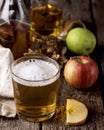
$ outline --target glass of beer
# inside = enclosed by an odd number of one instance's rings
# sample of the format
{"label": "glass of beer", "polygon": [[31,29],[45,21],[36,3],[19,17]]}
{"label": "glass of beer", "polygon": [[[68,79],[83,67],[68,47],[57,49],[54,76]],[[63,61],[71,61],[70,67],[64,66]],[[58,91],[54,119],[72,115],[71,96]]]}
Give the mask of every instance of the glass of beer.
{"label": "glass of beer", "polygon": [[32,122],[38,122],[46,120],[50,118],[54,115],[56,106],[57,96],[58,85],[60,74],[60,69],[58,63],[54,60],[48,57],[44,56],[25,56],[16,60],[12,63],[11,70],[12,78],[14,93],[14,99],[16,106],[18,116],[25,120]]}

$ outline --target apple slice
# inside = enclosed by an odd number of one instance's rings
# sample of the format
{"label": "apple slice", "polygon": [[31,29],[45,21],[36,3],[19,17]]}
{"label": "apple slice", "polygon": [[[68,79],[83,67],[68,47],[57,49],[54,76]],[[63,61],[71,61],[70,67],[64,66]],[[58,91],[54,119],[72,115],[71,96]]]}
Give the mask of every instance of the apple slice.
{"label": "apple slice", "polygon": [[79,125],[83,124],[86,120],[88,115],[88,110],[86,106],[82,103],[81,102],[74,99],[67,99],[66,106],[66,124],[73,125]]}

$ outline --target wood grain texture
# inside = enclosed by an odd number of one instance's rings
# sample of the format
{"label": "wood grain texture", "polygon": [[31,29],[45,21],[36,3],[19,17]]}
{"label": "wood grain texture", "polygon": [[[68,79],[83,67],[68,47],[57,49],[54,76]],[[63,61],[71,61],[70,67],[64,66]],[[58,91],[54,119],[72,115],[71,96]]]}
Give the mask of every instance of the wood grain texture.
{"label": "wood grain texture", "polygon": [[100,0],[92,0],[93,13],[96,29],[97,43],[98,44],[97,55],[98,62],[100,74],[99,73],[100,81],[101,93],[103,101],[103,106],[104,104],[104,19],[103,15],[104,9],[103,4],[104,6],[104,1],[102,0],[98,1]]}
{"label": "wood grain texture", "polygon": [[[67,97],[68,98],[73,98],[78,100],[84,103],[87,107],[89,111],[88,117],[86,122],[83,125],[79,126],[66,126],[65,123],[65,116],[64,118],[60,116],[60,118],[63,118],[63,120],[55,120],[55,116],[51,119],[42,123],[32,123],[23,121],[19,119],[8,119],[1,117],[0,118],[0,130],[104,130],[104,112],[103,103],[101,97],[101,91],[100,89],[101,85],[100,80],[96,80],[98,81],[89,89],[85,90],[80,90],[72,88],[68,85],[64,79],[64,78],[65,77],[61,76],[59,90],[58,95],[57,106],[59,105],[63,105],[65,106]],[[102,0],[67,0],[67,6],[69,7],[68,11],[70,12],[66,12],[66,8],[64,11],[65,19],[80,20],[85,23],[85,24],[88,28],[92,28],[93,23],[92,18],[91,10],[90,4],[92,4],[92,9],[96,26],[96,30],[98,39],[98,43],[102,52],[101,53],[101,63],[103,70],[103,74],[104,72],[104,51],[103,53],[104,47],[104,20],[103,16],[104,10],[103,4],[104,6],[104,1]],[[62,76],[63,74],[63,72],[62,71]],[[94,59],[96,58],[95,56]]]}
{"label": "wood grain texture", "polygon": [[[89,113],[88,118],[86,122],[86,123],[81,126],[75,127],[77,126],[65,126],[65,122],[53,121],[54,122],[49,121],[45,122],[42,126],[43,130],[47,130],[51,129],[58,130],[56,129],[65,130],[95,130],[95,129],[99,130],[103,130],[104,128],[104,115],[103,104],[101,96],[101,92],[99,81],[97,81],[95,85],[90,89],[83,91],[74,89],[69,86],[64,80],[61,80],[61,86],[59,90],[60,91],[59,94],[58,102],[60,101],[63,105],[63,103],[65,104],[67,98],[73,98],[83,102],[88,107]],[[93,29],[93,21],[94,23],[92,16],[91,18],[92,14],[91,10],[98,12],[97,13],[96,15],[100,15],[98,14],[103,12],[104,11],[99,12],[99,8],[97,11],[96,10],[97,9],[93,7],[96,5],[92,5],[89,4],[94,4],[93,1],[88,1],[84,0],[83,1],[79,0],[77,0],[77,2],[74,0],[72,1],[70,0],[69,4],[70,4],[69,6],[71,14],[71,19],[74,20],[80,20],[85,23],[85,24],[89,29]],[[95,22],[97,26],[98,37],[99,36],[100,36],[99,31],[101,34],[99,27],[99,21],[96,17],[95,19]],[[99,44],[101,44],[102,40],[101,42],[100,37],[98,39]],[[102,6],[102,3],[100,3],[100,6]],[[104,41],[103,35],[102,38]],[[92,9],[92,10],[91,9],[91,6],[92,6]],[[98,17],[100,17],[99,16],[95,16]],[[99,7],[99,2],[98,5]],[[94,1],[95,2],[96,0]]]}
{"label": "wood grain texture", "polygon": [[98,39],[100,45],[102,45],[103,44],[104,46],[104,15],[103,17],[104,13],[104,8],[103,4],[104,6],[104,1],[102,0],[98,1],[100,0],[92,0],[92,4],[93,8],[94,16],[96,27]]}
{"label": "wood grain texture", "polygon": [[[65,129],[72,130],[89,130],[87,129],[95,130],[95,129],[99,130],[103,130],[104,128],[104,114],[102,102],[100,90],[99,86],[99,82],[95,82],[97,83],[90,88],[91,89],[84,90],[80,90],[72,88],[68,85],[64,79],[65,78],[61,78],[60,88],[59,89],[58,100],[58,104],[64,104],[65,106],[66,102],[67,97],[68,98],[72,98],[80,101],[84,103],[87,107],[89,111],[88,117],[86,122],[82,125],[77,127],[78,126],[66,126],[65,123],[65,118],[64,121],[60,121],[60,119],[55,121],[54,116],[52,120],[44,122],[42,125],[43,130],[52,130],[52,129],[56,130],[60,129],[61,130],[67,130]],[[59,117],[62,118],[64,117]]]}
{"label": "wood grain texture", "polygon": [[92,0],[93,8],[94,16],[96,27],[97,34],[99,47],[100,51],[100,55],[102,68],[103,76],[104,74],[104,18],[103,13],[104,15],[104,9],[103,4],[104,6],[104,1],[102,0],[98,1],[100,0]]}
{"label": "wood grain texture", "polygon": [[33,123],[24,121],[20,119],[9,119],[1,117],[0,120],[0,130],[39,130],[39,124],[37,123]]}

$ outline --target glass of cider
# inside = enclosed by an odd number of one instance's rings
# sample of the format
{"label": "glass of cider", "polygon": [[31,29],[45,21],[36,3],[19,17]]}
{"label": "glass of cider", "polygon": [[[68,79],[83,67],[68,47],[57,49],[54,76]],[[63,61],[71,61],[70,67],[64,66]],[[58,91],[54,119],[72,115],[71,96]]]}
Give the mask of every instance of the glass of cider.
{"label": "glass of cider", "polygon": [[12,78],[14,93],[14,99],[18,116],[25,120],[32,122],[38,122],[43,121],[49,119],[54,115],[56,107],[57,94],[59,79],[60,75],[60,71],[58,63],[54,60],[48,57],[44,56],[25,56],[16,60],[12,63],[11,70]]}
{"label": "glass of cider", "polygon": [[30,12],[31,20],[31,32],[35,33],[33,34],[37,33],[41,35],[51,36],[55,36],[56,37],[62,30],[62,12],[61,8],[58,7],[58,6],[47,3],[43,4],[41,4],[37,6],[37,4],[34,4],[34,1],[33,4],[32,3]]}

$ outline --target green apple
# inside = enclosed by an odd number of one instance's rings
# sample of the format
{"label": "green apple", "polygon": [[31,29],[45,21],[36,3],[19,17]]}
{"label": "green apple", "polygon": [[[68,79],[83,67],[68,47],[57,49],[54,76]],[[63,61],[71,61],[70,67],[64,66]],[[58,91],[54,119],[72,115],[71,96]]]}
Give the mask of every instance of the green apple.
{"label": "green apple", "polygon": [[77,54],[88,55],[93,52],[94,48],[95,50],[96,42],[96,38],[94,34],[89,30],[85,28],[77,27],[69,31],[66,37],[66,44],[69,50]]}

